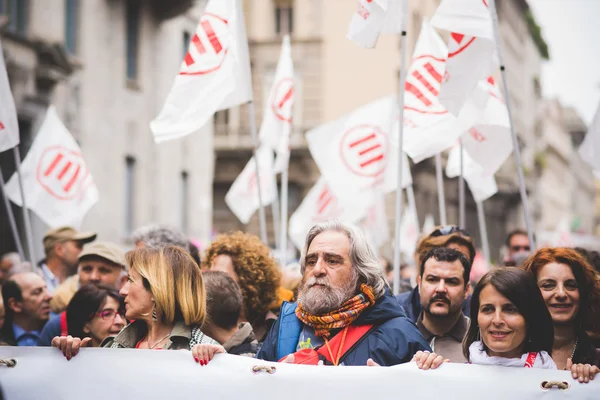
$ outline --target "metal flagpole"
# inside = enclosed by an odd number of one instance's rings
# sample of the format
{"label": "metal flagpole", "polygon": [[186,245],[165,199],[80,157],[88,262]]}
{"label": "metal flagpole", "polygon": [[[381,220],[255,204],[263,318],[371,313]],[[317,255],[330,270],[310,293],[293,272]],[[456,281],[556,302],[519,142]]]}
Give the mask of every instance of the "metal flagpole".
{"label": "metal flagpole", "polygon": [[272,216],[273,222],[273,230],[275,246],[276,249],[280,250],[281,248],[279,232],[280,226],[280,209],[279,196],[279,192],[276,188],[277,192],[272,204],[271,205]]}
{"label": "metal flagpole", "polygon": [[26,236],[28,251],[29,258],[32,265],[36,264],[35,252],[34,252],[32,227],[26,200],[21,172],[21,159],[19,149],[17,145],[13,149],[15,161],[16,170],[18,179],[22,202],[22,209],[24,221]]}
{"label": "metal flagpole", "polygon": [[281,210],[281,225],[280,234],[281,256],[280,261],[282,269],[286,267],[287,261],[287,248],[288,244],[287,239],[287,234],[288,226],[287,228],[288,218],[288,190],[289,168],[289,158],[291,151],[288,154],[288,159],[287,159],[285,167],[282,172],[281,179]]}
{"label": "metal flagpole", "polygon": [[462,139],[459,139],[460,147],[460,172],[458,185],[459,195],[459,219],[458,226],[461,228],[466,228],[465,223],[465,214],[466,210],[465,199],[465,192],[464,169],[464,158],[463,151],[464,151]]}
{"label": "metal flagpole", "polygon": [[263,243],[268,245],[266,227],[266,220],[263,204],[261,188],[262,184],[260,177],[259,164],[257,156],[258,145],[259,145],[257,134],[255,115],[255,109],[254,102],[251,100],[248,104],[249,109],[248,110],[250,131],[253,144],[253,155],[255,162],[256,174],[257,190],[258,188],[259,212],[260,236]]}
{"label": "metal flagpole", "polygon": [[532,220],[531,218],[522,166],[521,155],[510,104],[510,98],[506,71],[504,61],[503,49],[500,36],[498,24],[498,18],[495,4],[495,0],[489,0],[489,8],[492,20],[494,35],[496,43],[498,59],[499,60],[503,86],[504,98],[507,107],[511,130],[515,160],[519,181],[521,200],[522,198],[524,217],[529,239],[532,249],[535,249]]}
{"label": "metal flagpole", "polygon": [[437,153],[435,156],[436,176],[438,196],[438,201],[440,221],[440,225],[447,225],[446,207],[445,202],[445,197],[443,177],[443,171],[442,164],[441,153]]}
{"label": "metal flagpole", "polygon": [[478,216],[479,228],[481,236],[483,254],[486,262],[490,262],[490,254],[488,237],[487,232],[487,227],[486,223],[484,210],[482,202],[476,200],[477,212]]}
{"label": "metal flagpole", "polygon": [[399,100],[399,109],[398,154],[398,178],[396,193],[396,203],[395,207],[396,213],[394,253],[394,269],[393,290],[394,294],[399,294],[400,288],[400,253],[402,206],[403,157],[403,140],[404,102],[406,71],[407,47],[406,34],[408,14],[408,2],[403,2],[401,29],[400,76]]}
{"label": "metal flagpole", "polygon": [[414,215],[416,226],[419,227],[421,226],[419,222],[417,210],[413,183],[406,188],[407,200],[409,208],[414,212]]}
{"label": "metal flagpole", "polygon": [[0,169],[0,185],[3,191],[2,196],[7,213],[10,226],[17,249],[18,252],[22,260],[25,260],[24,252],[20,238],[18,232],[14,215],[7,196],[5,189],[5,184],[3,176]]}

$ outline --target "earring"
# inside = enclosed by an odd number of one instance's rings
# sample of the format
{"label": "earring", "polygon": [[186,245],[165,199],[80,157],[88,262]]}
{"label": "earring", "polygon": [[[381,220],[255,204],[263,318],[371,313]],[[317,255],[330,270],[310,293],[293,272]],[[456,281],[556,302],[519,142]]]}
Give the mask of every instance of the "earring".
{"label": "earring", "polygon": [[158,321],[156,309],[156,307],[155,303],[153,308],[152,315],[152,320],[154,321]]}
{"label": "earring", "polygon": [[480,331],[481,333],[480,329],[478,329],[477,334],[476,341],[481,341],[481,336]]}

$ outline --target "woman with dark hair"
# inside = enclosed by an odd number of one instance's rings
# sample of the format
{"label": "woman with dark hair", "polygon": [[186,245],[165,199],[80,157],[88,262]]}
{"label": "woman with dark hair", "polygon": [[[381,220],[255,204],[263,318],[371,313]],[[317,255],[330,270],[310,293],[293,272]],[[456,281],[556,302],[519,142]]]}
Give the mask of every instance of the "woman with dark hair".
{"label": "woman with dark hair", "polygon": [[554,329],[554,343],[552,355],[559,369],[573,369],[572,364],[581,364],[580,368],[588,368],[597,371],[600,366],[600,351],[594,343],[592,338],[600,336],[600,278],[594,269],[578,251],[568,248],[544,248],[539,250],[527,259],[522,268],[530,272],[536,277],[539,289],[552,318]]}
{"label": "woman with dark hair", "polygon": [[[532,274],[524,270],[512,267],[496,268],[489,272],[479,281],[472,295],[471,308],[471,322],[467,333],[463,341],[463,352],[468,361],[473,364],[533,368],[556,369],[556,365],[551,357],[554,339],[554,335],[552,319]],[[435,369],[445,361],[443,357],[434,353],[417,352],[414,359],[420,369]],[[579,378],[580,382],[587,382],[595,376],[590,370],[576,368],[573,372],[573,379]]]}
{"label": "woman with dark hair", "polygon": [[125,315],[124,304],[123,300],[115,289],[102,285],[87,284],[78,290],[68,304],[66,311],[66,317],[68,334],[74,337],[81,338],[85,343],[89,342],[89,347],[99,347],[103,340],[108,337],[117,335],[126,324]]}

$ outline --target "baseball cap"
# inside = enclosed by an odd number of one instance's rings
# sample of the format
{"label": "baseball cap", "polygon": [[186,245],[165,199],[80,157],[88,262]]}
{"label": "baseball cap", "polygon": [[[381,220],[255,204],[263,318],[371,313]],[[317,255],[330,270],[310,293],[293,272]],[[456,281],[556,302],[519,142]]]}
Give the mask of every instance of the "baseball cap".
{"label": "baseball cap", "polygon": [[79,256],[80,262],[84,257],[91,256],[95,256],[103,258],[115,264],[120,265],[123,269],[128,270],[128,268],[125,259],[125,254],[123,250],[117,245],[113,243],[109,242],[93,242],[85,245],[82,251]]}
{"label": "baseball cap", "polygon": [[47,254],[52,250],[55,244],[59,243],[63,243],[71,240],[81,242],[85,244],[91,242],[95,240],[98,234],[91,232],[78,232],[75,228],[68,226],[58,227],[47,232],[43,239],[43,243],[45,252]]}

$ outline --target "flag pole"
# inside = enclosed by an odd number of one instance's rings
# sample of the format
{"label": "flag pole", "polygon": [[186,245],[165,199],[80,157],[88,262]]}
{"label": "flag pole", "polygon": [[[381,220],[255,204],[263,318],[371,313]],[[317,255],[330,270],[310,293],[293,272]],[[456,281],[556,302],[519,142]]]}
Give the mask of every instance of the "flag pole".
{"label": "flag pole", "polygon": [[486,223],[484,210],[483,206],[483,202],[479,201],[476,201],[478,219],[482,245],[482,249],[485,260],[489,263],[491,259],[490,256],[489,244],[487,232],[487,227]]}
{"label": "flag pole", "polygon": [[464,169],[464,151],[462,139],[459,139],[460,151],[460,172],[458,184],[459,196],[459,218],[458,227],[465,229],[465,213],[466,209],[465,202],[465,192]]}
{"label": "flag pole", "polygon": [[[290,157],[288,156],[285,167],[282,172],[281,179],[281,218],[280,241],[281,250],[280,253],[280,259],[281,269],[285,268],[287,261],[287,251],[288,243],[287,245],[288,215],[288,191],[289,169],[289,161]],[[291,155],[291,148],[288,154]]]}
{"label": "flag pole", "polygon": [[271,205],[272,216],[273,222],[273,231],[275,247],[279,251],[281,248],[279,231],[280,227],[280,208],[279,195],[279,191],[276,186],[276,194],[273,201]]}
{"label": "flag pole", "polygon": [[417,210],[413,183],[406,188],[407,200],[409,208],[414,212],[414,214],[415,222],[417,227],[420,227],[420,222],[419,222]]}
{"label": "flag pole", "polygon": [[260,235],[262,242],[266,245],[268,245],[266,229],[266,224],[265,211],[263,205],[261,187],[262,183],[260,177],[259,163],[257,158],[258,142],[255,114],[255,107],[252,99],[248,104],[249,127],[253,144],[253,157],[255,161],[257,187],[259,204],[259,217]]}
{"label": "flag pole", "polygon": [[524,217],[529,239],[532,249],[536,249],[534,238],[532,221],[528,201],[524,176],[522,166],[521,155],[510,104],[510,96],[508,88],[508,84],[503,51],[498,24],[498,17],[496,9],[495,0],[489,0],[489,8],[492,20],[494,35],[496,43],[498,59],[499,60],[504,94],[504,99],[507,107],[510,124],[516,167],[518,175],[520,191],[523,207]]}
{"label": "flag pole", "polygon": [[20,152],[18,146],[15,146],[13,149],[15,161],[16,170],[18,178],[19,186],[22,202],[22,209],[24,221],[26,236],[27,243],[28,253],[32,266],[36,265],[36,261],[33,243],[33,239],[32,228],[28,207],[27,207],[21,171],[21,161]]}
{"label": "flag pole", "polygon": [[8,218],[11,230],[15,243],[18,252],[22,260],[25,260],[24,252],[20,238],[18,232],[14,215],[6,193],[5,186],[5,182],[1,170],[0,171],[0,185],[2,189],[2,196],[5,207],[7,211]]}
{"label": "flag pole", "polygon": [[408,2],[403,2],[402,18],[401,25],[400,77],[399,100],[398,98],[399,110],[398,153],[398,178],[396,193],[396,202],[395,207],[396,213],[394,253],[394,269],[393,290],[394,294],[399,294],[400,290],[400,255],[402,204],[403,160],[404,155],[403,148],[404,103],[406,71],[407,47],[406,33],[408,14]]}
{"label": "flag pole", "polygon": [[440,225],[447,225],[447,221],[445,200],[445,196],[443,178],[443,173],[442,164],[441,153],[437,153],[435,156],[436,178],[437,183],[438,201],[440,221]]}

